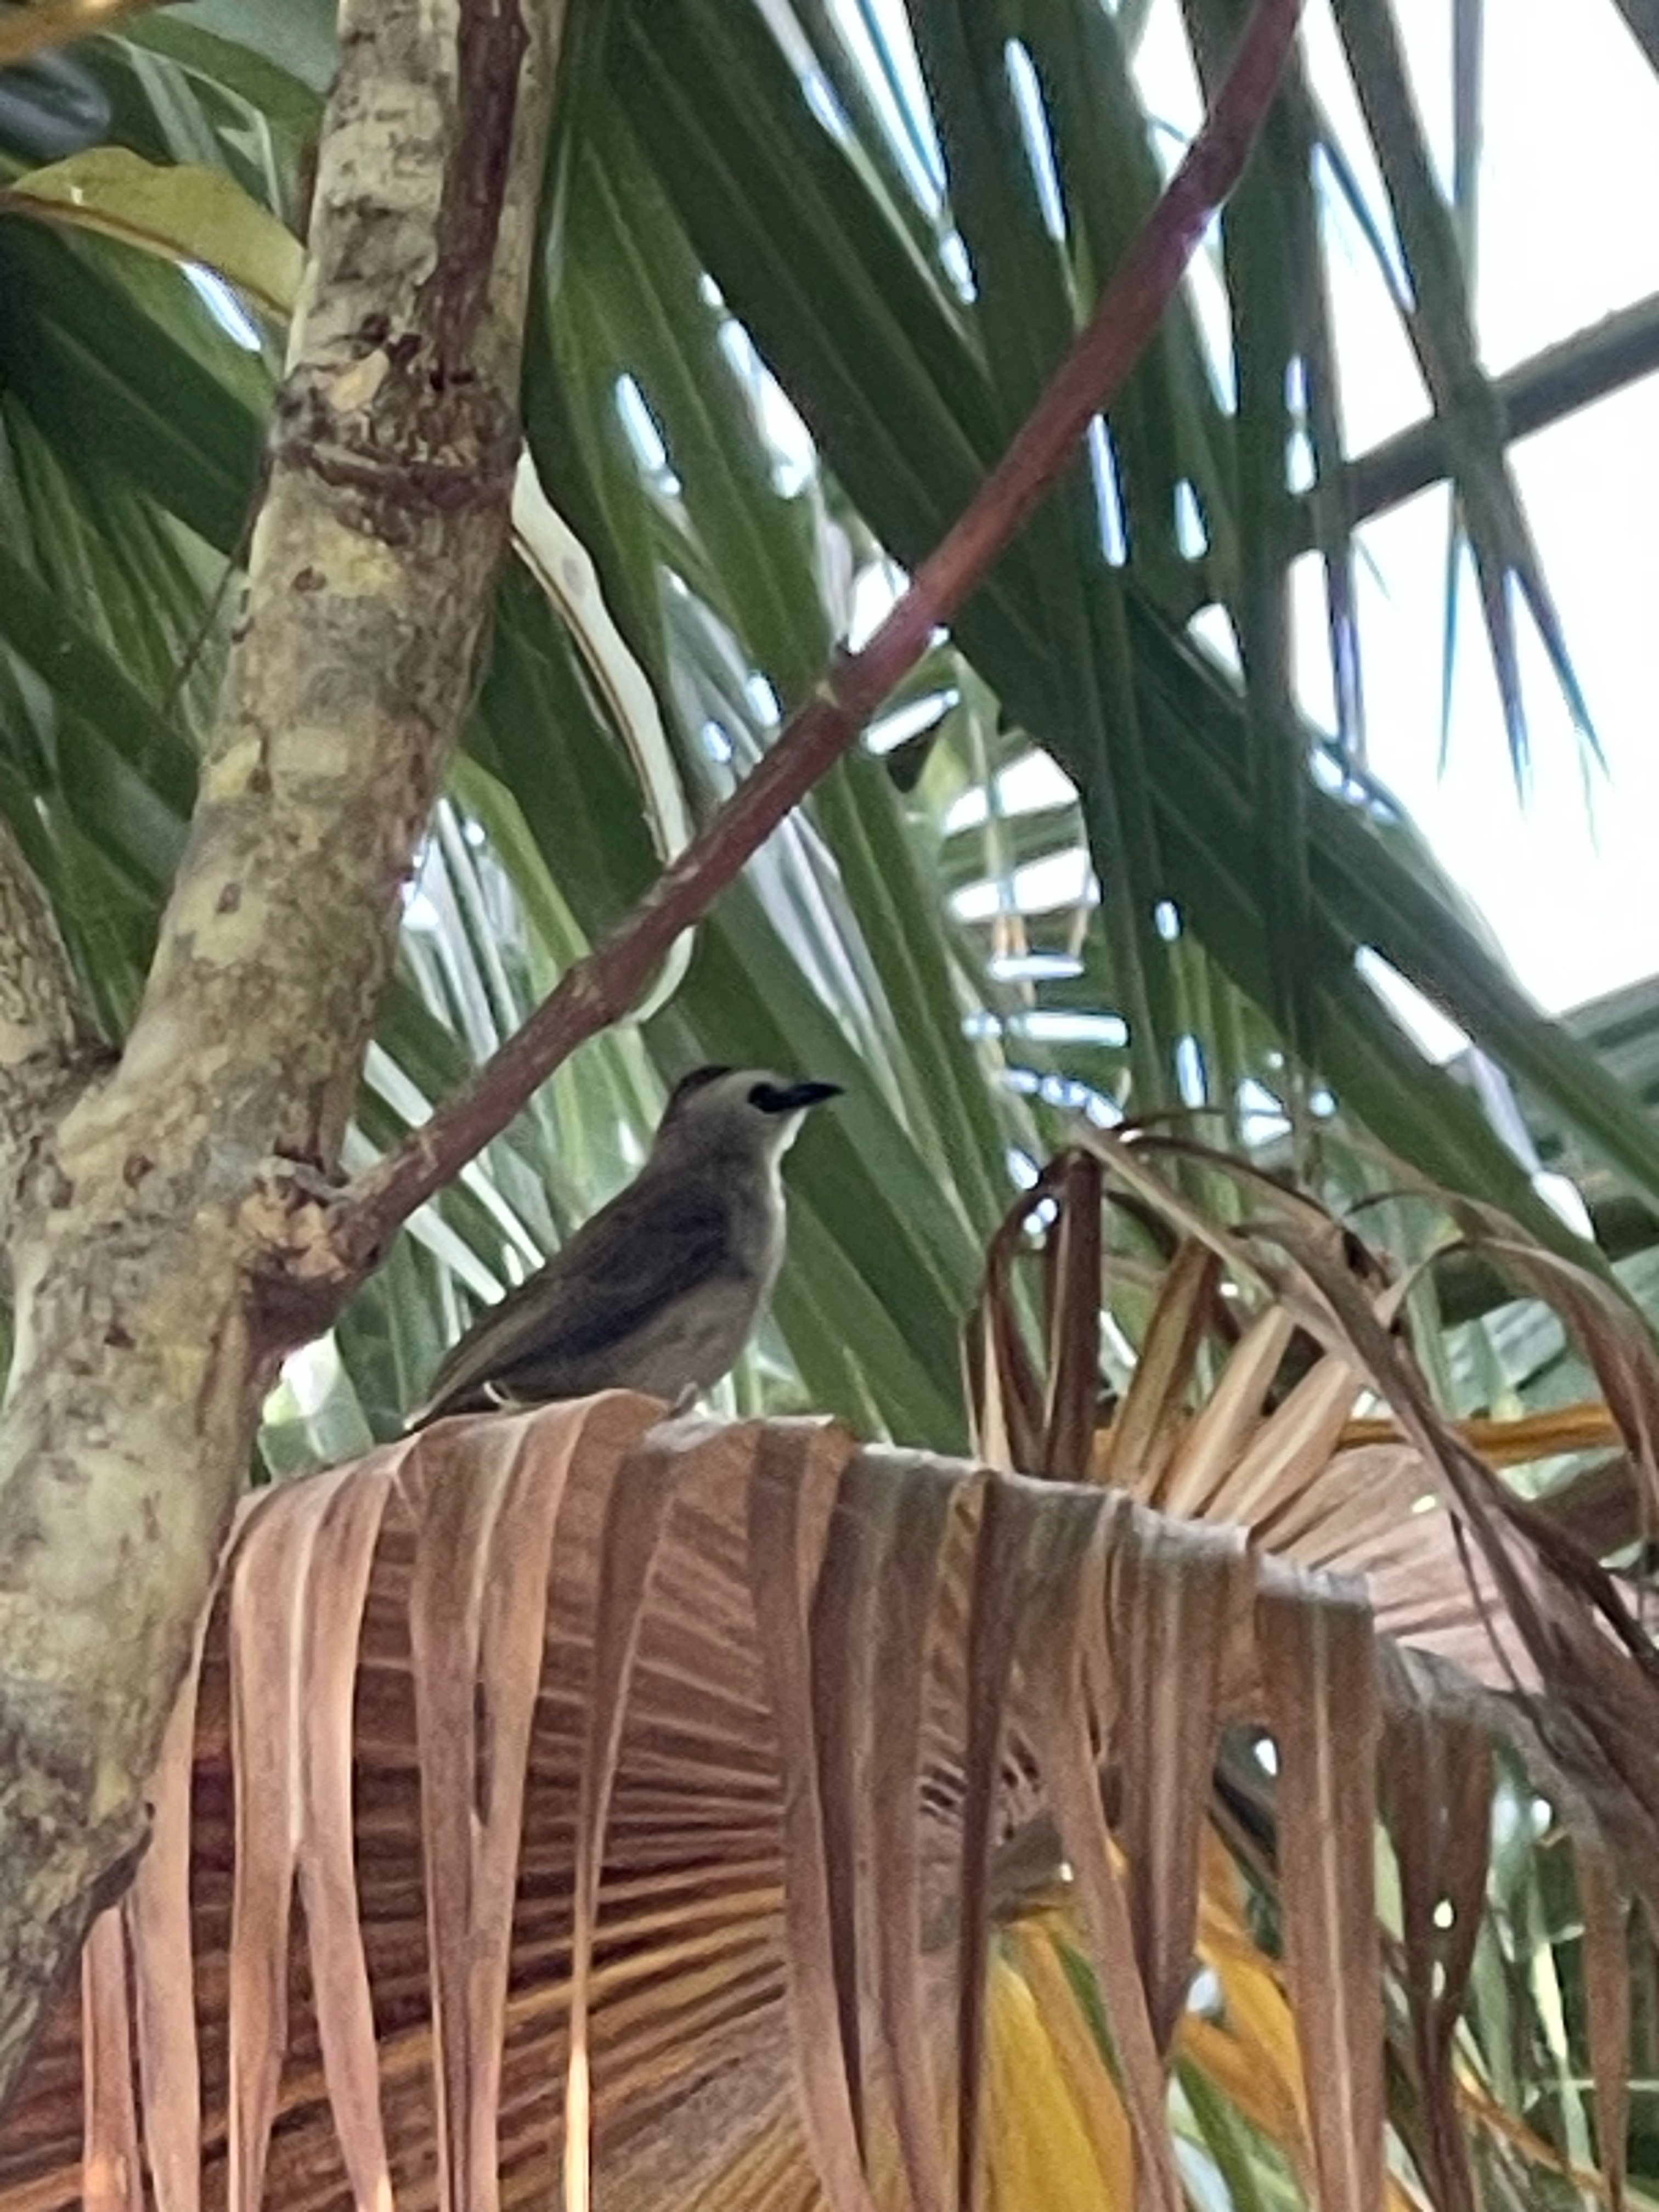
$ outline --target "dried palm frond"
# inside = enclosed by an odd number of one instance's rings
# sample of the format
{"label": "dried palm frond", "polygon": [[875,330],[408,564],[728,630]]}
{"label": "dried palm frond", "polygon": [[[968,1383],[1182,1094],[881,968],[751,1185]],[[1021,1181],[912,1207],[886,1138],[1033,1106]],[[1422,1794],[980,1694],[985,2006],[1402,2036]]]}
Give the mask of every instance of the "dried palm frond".
{"label": "dried palm frond", "polygon": [[[1621,2172],[1630,2014],[1622,1895],[1659,1904],[1653,1851],[1659,1840],[1659,1668],[1638,1617],[1640,1589],[1601,1565],[1598,1555],[1647,1536],[1652,1527],[1659,1358],[1646,1324],[1611,1284],[1540,1249],[1510,1223],[1463,1209],[1465,1236],[1527,1291],[1550,1299],[1605,1389],[1606,1401],[1516,1423],[1448,1421],[1437,1412],[1402,1331],[1406,1277],[1323,1209],[1225,1154],[1141,1133],[1098,1137],[1050,1164],[995,1239],[965,1347],[980,1447],[993,1463],[1101,1482],[1194,1525],[1243,1528],[1254,1555],[1360,1580],[1384,1635],[1383,1810],[1401,1881],[1399,1974],[1411,2027],[1407,2057],[1422,2107],[1418,2162],[1438,2205],[1474,2203],[1463,2129],[1483,2100],[1474,2076],[1459,2082],[1452,2059],[1486,1891],[1495,1741],[1509,1744],[1567,1815],[1576,1839],[1591,2054],[1612,2186]],[[1121,1208],[1163,1253],[1122,1401],[1097,1426],[1102,1306],[1111,1309],[1117,1257],[1103,1227],[1103,1209]],[[1182,1692],[1157,1713],[1166,1777],[1182,1810],[1124,1822],[1132,1890],[1176,1820],[1201,1824],[1204,1741],[1182,1746]],[[1541,1508],[1506,1486],[1498,1468],[1612,1443],[1625,1449]],[[1186,1196],[1182,1176],[1195,1167],[1243,1184],[1254,1216],[1232,1230]],[[1042,1346],[1023,1335],[1013,1280],[1022,1255],[1039,1262],[1047,1293]],[[1306,1795],[1280,1780],[1279,1846],[1287,1873]],[[1177,1624],[1139,1662],[1154,1684],[1188,1626]],[[1147,1271],[1132,1260],[1123,1272],[1145,1310]]]}
{"label": "dried palm frond", "polygon": [[[1304,2063],[1277,2078],[1322,2203],[1355,2209],[1384,2203],[1382,1980],[1372,1877],[1376,1748],[1388,1705],[1420,1703],[1405,1664],[1388,1672],[1358,1586],[1274,1561],[1229,1532],[1186,1528],[1099,1486],[1033,1481],[918,1454],[862,1449],[831,1426],[654,1423],[654,1405],[618,1395],[524,1417],[447,1423],[356,1465],[266,1493],[246,1512],[155,1791],[155,1838],[134,1892],[88,1951],[82,2016],[64,2010],[0,2137],[0,2208],[47,2212],[82,2192],[90,2205],[193,2212],[199,2203],[471,2206],[538,2200],[616,2206],[951,2205],[964,2171],[1009,2204],[1043,2110],[1068,2126],[1079,2206],[1133,2162],[1139,2203],[1180,2207],[1166,2075],[1200,1944],[1229,1992],[1208,2050],[1247,2030],[1252,1990],[1289,2009]],[[1237,1719],[1275,1732],[1286,1982],[1259,1953],[1250,1967],[1199,1878],[1215,1738]],[[1086,1961],[1109,2024],[1095,2070],[1121,2105],[1073,2097],[1075,2070],[1021,2086],[1034,2051],[1083,2051],[1090,2030],[1063,1960]],[[1102,1805],[1107,1748],[1122,1853]]]}
{"label": "dried palm frond", "polygon": [[[1191,1210],[1152,1146],[1116,1145],[1049,1170],[1048,1340],[1040,1357],[1022,1340],[1008,1282],[1024,1224],[1000,1238],[971,1342],[983,1448],[1035,1474],[860,1446],[828,1425],[666,1423],[652,1402],[617,1395],[520,1417],[447,1423],[350,1467],[264,1493],[244,1514],[155,1787],[155,1838],[134,1891],[88,1948],[80,2010],[65,2007],[0,2136],[0,2212],[157,2209],[520,2203],[769,2209],[1183,2203],[1175,2136],[1206,2146],[1206,2099],[1279,2160],[1286,2189],[1346,2210],[1415,2203],[1405,2158],[1437,2206],[1471,2205],[1470,2130],[1534,2169],[1578,2167],[1492,2098],[1461,2028],[1485,1893],[1496,1737],[1521,1750],[1576,1833],[1589,2045],[1608,2190],[1619,2187],[1629,2018],[1623,1893],[1650,1888],[1659,1694],[1620,1583],[1500,1480],[1431,1402],[1399,1334],[1396,1273],[1304,1201],[1285,1197],[1233,1231]],[[1095,1429],[1106,1179],[1172,1231],[1116,1419]],[[1575,1284],[1635,1483],[1644,1482],[1655,1366],[1645,1340]],[[1243,1887],[1214,1826],[1218,1759],[1229,1784]],[[1397,1905],[1378,1901],[1378,1817],[1399,1870]],[[1355,1444],[1349,1425],[1376,1401],[1399,1431]],[[1235,1755],[1261,1729],[1275,1746],[1272,1783]],[[1413,2085],[1410,2112],[1385,2097],[1385,2060]]]}

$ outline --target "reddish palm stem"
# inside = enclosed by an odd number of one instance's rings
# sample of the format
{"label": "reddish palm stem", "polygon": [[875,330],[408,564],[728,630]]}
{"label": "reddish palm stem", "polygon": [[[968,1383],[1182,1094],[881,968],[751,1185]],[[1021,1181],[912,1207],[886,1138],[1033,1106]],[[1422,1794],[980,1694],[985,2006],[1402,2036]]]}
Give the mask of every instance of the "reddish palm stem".
{"label": "reddish palm stem", "polygon": [[526,1023],[482,1068],[471,1085],[341,1196],[335,1247],[353,1269],[372,1265],[397,1227],[505,1127],[540,1084],[581,1043],[623,1016],[684,929],[698,921],[766,839],[858,737],[876,709],[921,658],[935,630],[954,616],[1064,469],[1092,418],[1113,401],[1146,347],[1206,227],[1238,178],[1275,90],[1297,25],[1302,0],[1258,0],[1221,91],[1176,175],[1132,244],[1085,327],[996,468],[868,642],[856,653],[842,655],[756,769],[605,942],[572,966]]}

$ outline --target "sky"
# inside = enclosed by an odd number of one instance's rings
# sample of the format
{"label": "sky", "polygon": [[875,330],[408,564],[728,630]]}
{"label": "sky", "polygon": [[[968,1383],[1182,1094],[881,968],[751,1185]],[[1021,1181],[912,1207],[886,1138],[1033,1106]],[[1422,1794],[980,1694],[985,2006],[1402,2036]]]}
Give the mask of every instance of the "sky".
{"label": "sky", "polygon": [[[1476,600],[1465,587],[1447,758],[1442,765],[1442,660],[1448,499],[1440,489],[1365,527],[1359,586],[1370,760],[1487,919],[1521,981],[1553,1012],[1659,971],[1659,376],[1513,447],[1514,468],[1606,760],[1590,771],[1537,641],[1523,621],[1523,672],[1533,754],[1525,794],[1517,793]],[[1659,87],[1609,0],[1502,0],[1486,9],[1485,134],[1477,262],[1477,326],[1486,367],[1498,374],[1609,313],[1659,289]],[[1332,278],[1349,449],[1362,451],[1425,411],[1414,364],[1356,229],[1341,230]],[[1425,125],[1449,178],[1451,137],[1451,0],[1396,0]],[[1173,0],[1157,0],[1141,54],[1142,83],[1156,108],[1188,130],[1199,112]],[[1364,143],[1324,0],[1314,0],[1306,20],[1313,79],[1350,149]],[[1304,630],[1307,703],[1329,714],[1318,598],[1308,594]]]}
{"label": "sky", "polygon": [[[1525,615],[1520,645],[1532,751],[1518,788],[1471,577],[1464,574],[1449,726],[1442,715],[1449,494],[1438,487],[1363,529],[1358,584],[1370,764],[1412,813],[1447,870],[1486,916],[1516,974],[1547,1009],[1557,1012],[1659,971],[1659,756],[1652,730],[1659,693],[1659,375],[1511,448],[1513,466],[1601,749],[1601,764],[1586,754]],[[1659,86],[1609,0],[1498,0],[1486,12],[1484,122],[1475,306],[1483,362],[1498,374],[1659,288]],[[1427,402],[1399,320],[1357,223],[1334,213],[1332,280],[1348,449],[1358,453],[1425,415]],[[1420,109],[1446,183],[1451,171],[1452,0],[1395,0]],[[1171,127],[1170,166],[1202,112],[1176,0],[1152,0],[1137,64],[1149,110]],[[1304,22],[1310,75],[1376,209],[1385,208],[1326,0],[1310,0]],[[1298,662],[1309,711],[1333,720],[1320,581],[1310,560],[1297,576]],[[902,53],[907,42],[902,0],[830,0],[856,50],[867,7]],[[1456,1048],[1458,1034],[1419,1002],[1412,1025],[1441,1054]],[[1040,903],[1071,898],[1054,863]],[[1199,300],[1219,307],[1219,287],[1200,281]],[[1038,777],[1030,803],[1054,794]]]}

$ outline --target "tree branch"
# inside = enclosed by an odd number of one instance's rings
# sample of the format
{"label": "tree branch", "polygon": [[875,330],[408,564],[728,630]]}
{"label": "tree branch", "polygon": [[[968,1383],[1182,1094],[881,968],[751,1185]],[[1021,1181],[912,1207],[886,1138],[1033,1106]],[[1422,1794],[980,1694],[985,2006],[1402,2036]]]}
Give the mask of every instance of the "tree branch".
{"label": "tree branch", "polygon": [[1238,178],[1277,85],[1298,22],[1301,0],[1258,0],[1220,92],[1176,176],[1127,252],[1087,325],[1000,462],[875,634],[859,653],[841,659],[745,782],[605,943],[573,966],[536,1012],[486,1065],[468,1091],[438,1113],[337,1200],[315,1256],[320,1271],[353,1279],[374,1266],[399,1224],[506,1127],[536,1089],[578,1046],[623,1015],[682,931],[702,915],[766,839],[857,738],[877,708],[922,655],[934,630],[955,615],[1067,465],[1091,419],[1115,397],[1147,344],[1206,226]]}
{"label": "tree branch", "polygon": [[[1529,435],[1659,369],[1659,295],[1653,295],[1578,331],[1491,380],[1509,441]],[[1450,465],[1447,424],[1437,416],[1413,424],[1347,463],[1341,481],[1349,515],[1358,522],[1397,506],[1448,476]],[[1304,498],[1302,545],[1315,543],[1310,503]]]}
{"label": "tree branch", "polygon": [[88,1079],[101,1050],[100,1040],[47,901],[9,823],[0,816],[0,1194],[9,1190],[20,1168],[57,1113]]}
{"label": "tree branch", "polygon": [[[469,697],[477,645],[507,531],[524,313],[545,160],[557,0],[343,0],[337,77],[320,154],[307,276],[273,427],[268,489],[251,547],[248,590],[192,826],[137,1022],[111,1080],[75,1103],[24,1177],[10,1243],[17,1281],[18,1353],[0,1426],[0,2096],[15,2079],[45,2003],[96,1908],[143,1843],[145,1790],[281,1343],[264,1305],[250,1206],[272,1155],[333,1166],[392,955],[403,884]],[[33,998],[31,1019],[57,1036],[63,1018]]]}

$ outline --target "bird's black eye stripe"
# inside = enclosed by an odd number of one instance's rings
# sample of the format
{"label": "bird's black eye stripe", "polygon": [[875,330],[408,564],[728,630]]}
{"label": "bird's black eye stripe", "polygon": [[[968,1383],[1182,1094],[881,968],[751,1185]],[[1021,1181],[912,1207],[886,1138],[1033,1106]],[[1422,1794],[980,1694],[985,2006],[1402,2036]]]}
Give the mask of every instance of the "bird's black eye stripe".
{"label": "bird's black eye stripe", "polygon": [[748,1103],[761,1113],[775,1115],[802,1112],[828,1099],[841,1095],[841,1085],[816,1079],[805,1079],[784,1085],[763,1081],[751,1086],[748,1093]]}

